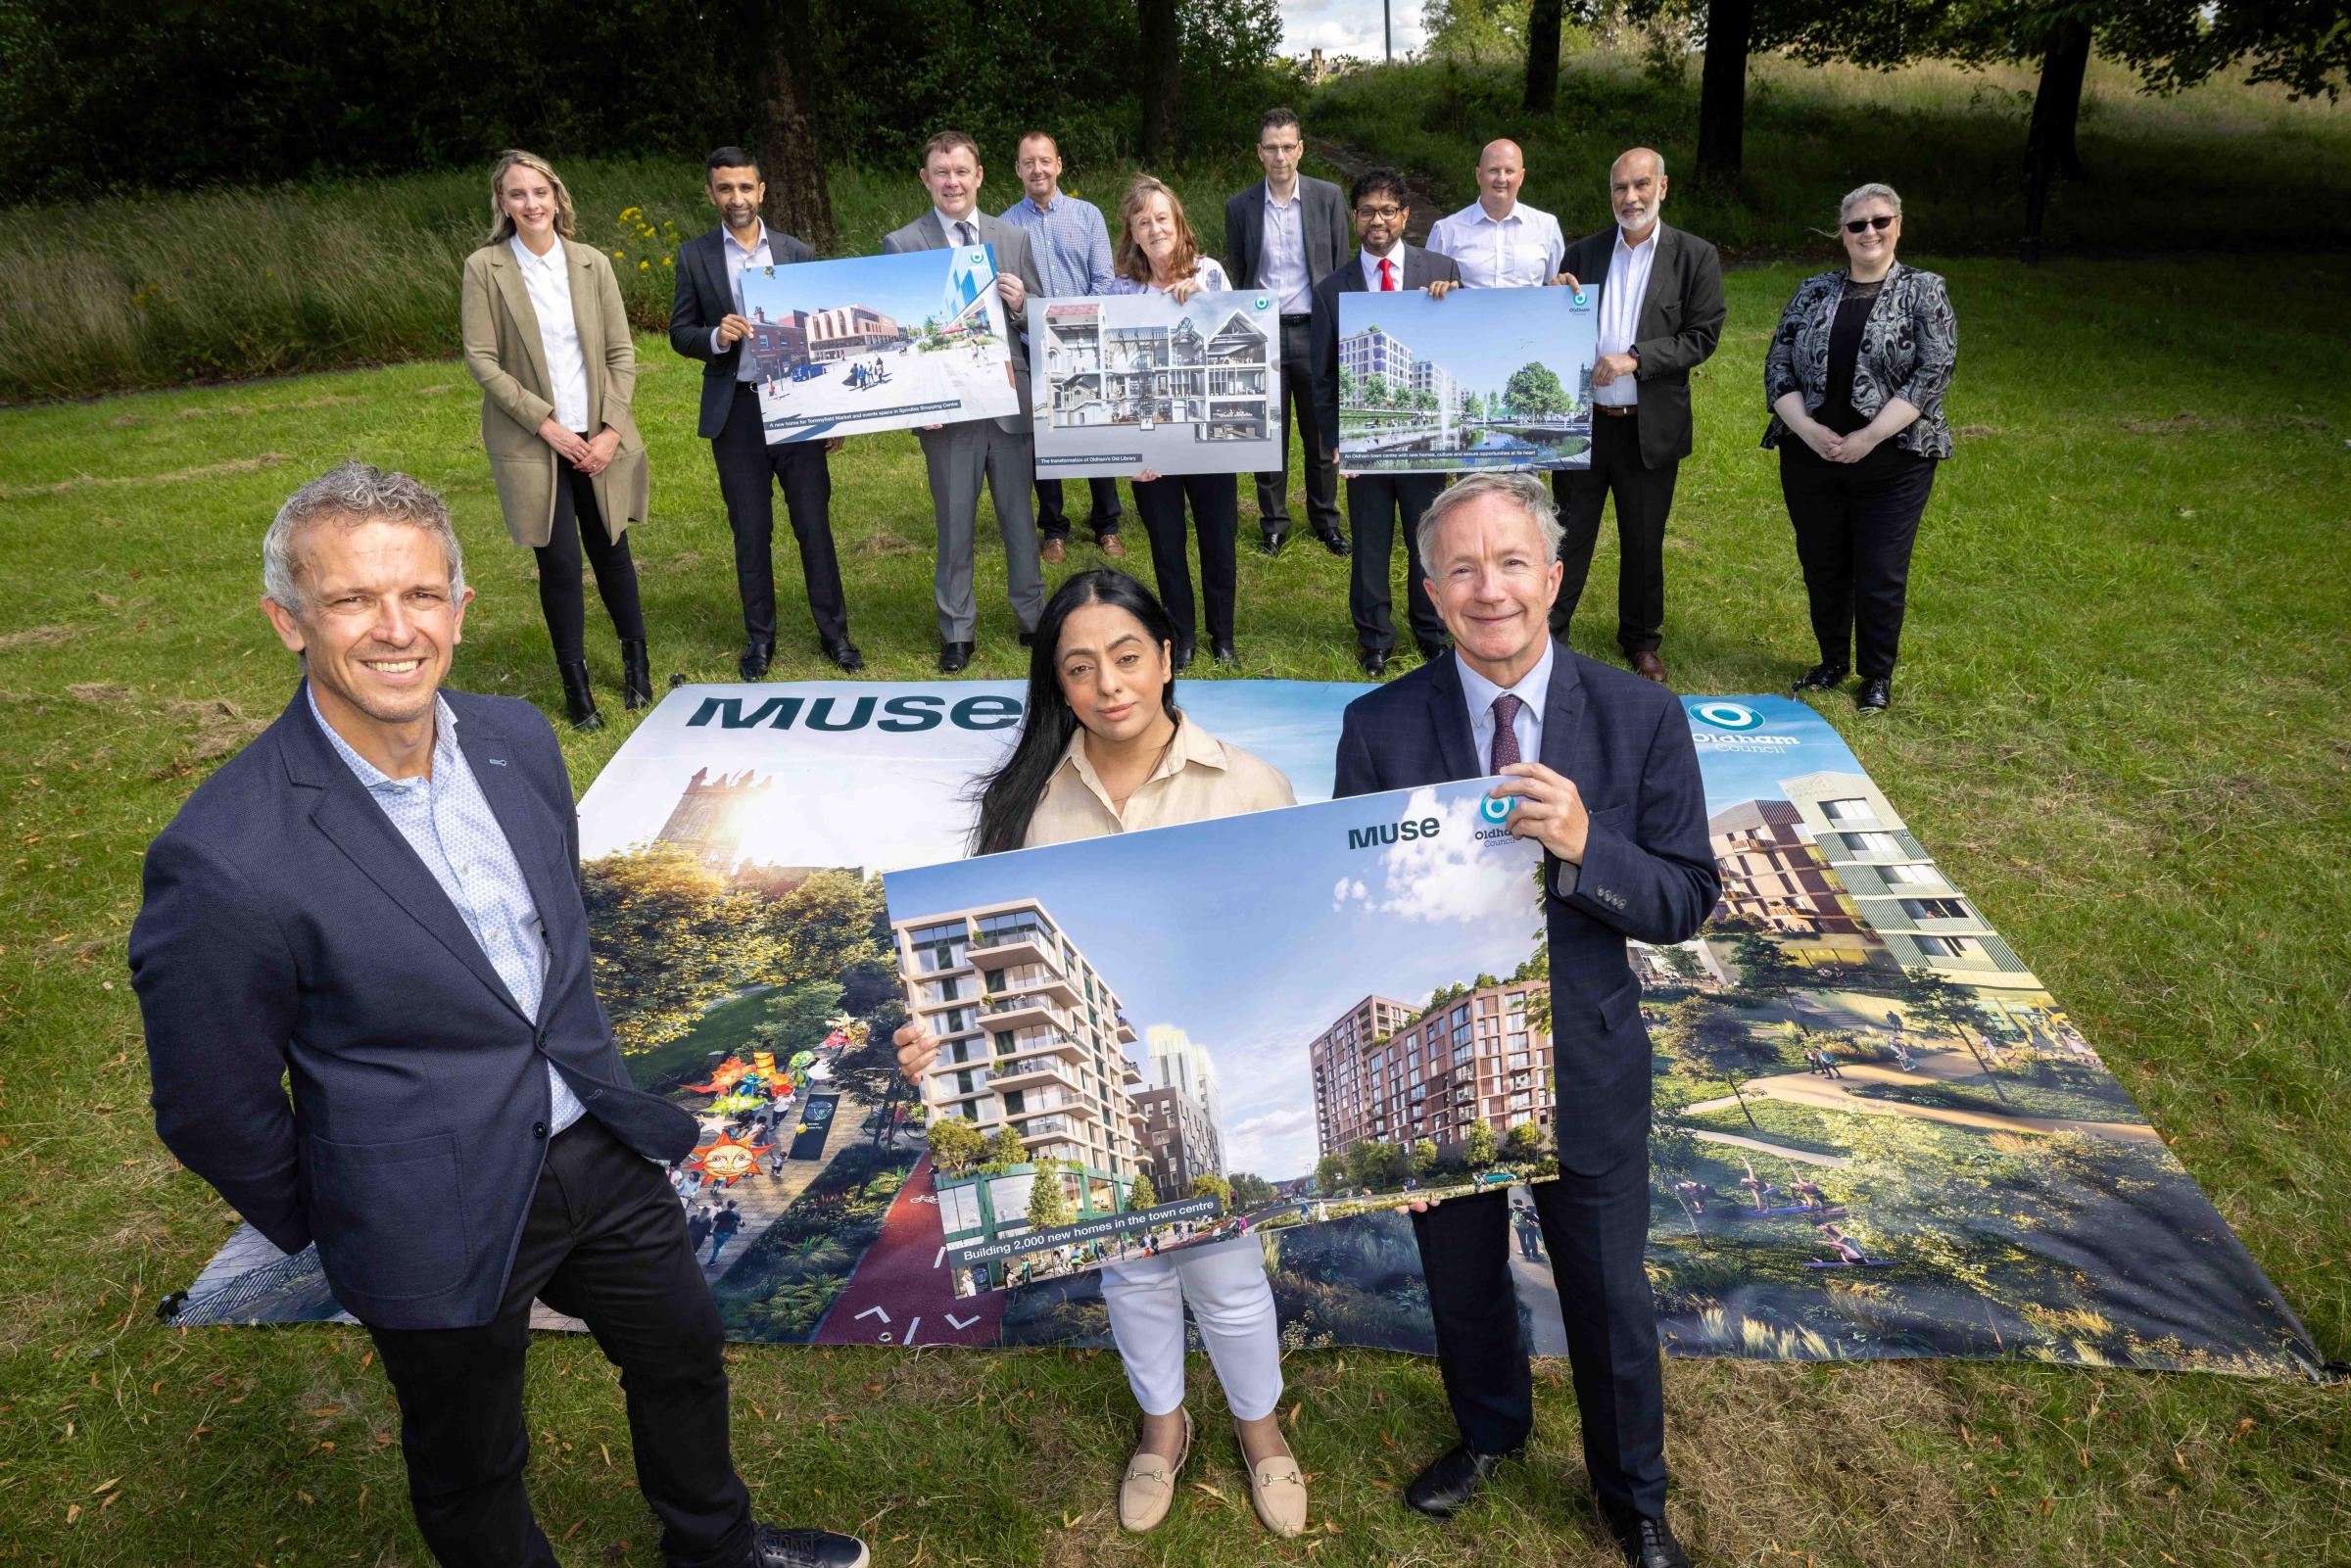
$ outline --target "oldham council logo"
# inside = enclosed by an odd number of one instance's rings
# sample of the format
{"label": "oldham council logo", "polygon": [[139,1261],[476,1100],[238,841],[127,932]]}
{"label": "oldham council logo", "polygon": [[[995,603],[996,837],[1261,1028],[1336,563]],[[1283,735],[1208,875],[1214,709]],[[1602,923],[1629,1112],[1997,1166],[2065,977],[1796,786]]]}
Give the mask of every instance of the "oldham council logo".
{"label": "oldham council logo", "polygon": [[1695,717],[1715,728],[1736,733],[1751,732],[1761,727],[1765,721],[1756,711],[1741,703],[1717,699],[1698,703],[1691,710]]}
{"label": "oldham council logo", "polygon": [[1480,813],[1484,821],[1494,824],[1506,823],[1513,811],[1518,796],[1489,797],[1480,800]]}

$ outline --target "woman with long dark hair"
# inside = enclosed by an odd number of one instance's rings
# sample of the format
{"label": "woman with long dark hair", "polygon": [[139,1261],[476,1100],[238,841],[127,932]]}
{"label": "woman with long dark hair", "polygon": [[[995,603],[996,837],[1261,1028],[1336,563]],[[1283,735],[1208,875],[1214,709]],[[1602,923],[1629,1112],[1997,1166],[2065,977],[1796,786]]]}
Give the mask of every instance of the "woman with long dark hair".
{"label": "woman with long dark hair", "polygon": [[[1146,587],[1116,569],[1094,569],[1070,577],[1048,601],[1034,635],[1025,727],[1005,762],[979,782],[973,850],[987,853],[1290,805],[1295,797],[1285,778],[1254,755],[1208,736],[1175,701],[1176,624]],[[1166,1516],[1194,1432],[1183,1402],[1187,1301],[1230,1406],[1258,1516],[1276,1535],[1295,1536],[1304,1528],[1308,1495],[1274,1416],[1282,1386],[1275,1311],[1259,1240],[1247,1236],[1104,1266],[1101,1284],[1113,1333],[1142,1415],[1141,1433],[1119,1493],[1119,1519],[1130,1531],[1151,1530]],[[939,1042],[920,1015],[894,1036],[902,1072],[919,1086],[939,1055]]]}

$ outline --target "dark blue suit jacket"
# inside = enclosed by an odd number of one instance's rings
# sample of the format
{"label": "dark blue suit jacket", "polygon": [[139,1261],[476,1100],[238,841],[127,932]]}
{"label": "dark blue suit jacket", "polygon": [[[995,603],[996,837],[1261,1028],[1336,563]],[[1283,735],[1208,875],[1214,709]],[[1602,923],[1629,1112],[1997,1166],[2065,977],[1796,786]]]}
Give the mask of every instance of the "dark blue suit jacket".
{"label": "dark blue suit jacket", "polygon": [[[712,330],[736,309],[723,224],[682,243],[677,256],[669,336],[676,353],[705,362],[696,432],[704,439],[715,439],[725,426],[739,377],[742,341],[724,351],[712,352]],[[795,237],[770,227],[767,231],[773,264],[781,265],[815,260],[813,249]]]}
{"label": "dark blue suit jacket", "polygon": [[463,752],[515,854],[547,930],[551,960],[538,1019],[524,1017],[441,885],[326,740],[300,689],[285,714],[198,789],[150,847],[144,862],[144,903],[128,943],[133,983],[144,1017],[158,1132],[176,1157],[281,1249],[296,1251],[314,1240],[340,1305],[367,1323],[399,1329],[476,1326],[495,1315],[548,1145],[552,1060],[592,1114],[640,1154],[666,1162],[689,1153],[699,1129],[689,1112],[633,1088],[593,987],[586,917],[578,879],[576,819],[566,773],[549,722],[524,701],[447,691]]}
{"label": "dark blue suit jacket", "polygon": [[[1559,897],[1561,864],[1546,856],[1545,898],[1551,973],[1558,1140],[1563,1168],[1594,1176],[1647,1148],[1652,1056],[1626,953],[1627,936],[1661,946],[1694,936],[1717,900],[1720,877],[1707,835],[1703,783],[1684,708],[1665,688],[1558,646],[1545,707],[1540,761],[1575,783],[1591,818],[1584,862],[1574,872],[1571,895]],[[1449,653],[1354,701],[1345,709],[1333,795],[1341,797],[1481,777],[1455,655]]]}

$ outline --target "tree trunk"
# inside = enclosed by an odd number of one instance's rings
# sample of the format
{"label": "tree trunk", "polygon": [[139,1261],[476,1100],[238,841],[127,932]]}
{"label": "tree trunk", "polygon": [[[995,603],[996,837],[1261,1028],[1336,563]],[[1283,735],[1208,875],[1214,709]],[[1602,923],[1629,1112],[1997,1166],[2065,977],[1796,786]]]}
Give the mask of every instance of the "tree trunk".
{"label": "tree trunk", "polygon": [[821,255],[831,252],[837,240],[818,117],[819,90],[810,49],[813,32],[809,0],[771,0],[764,8],[764,38],[759,118],[760,145],[755,151],[767,189],[762,215],[768,226],[799,237]]}
{"label": "tree trunk", "polygon": [[2045,212],[2050,185],[2058,174],[2074,181],[2086,177],[2079,157],[2076,132],[2091,40],[2089,24],[2076,17],[2055,23],[2046,48],[2028,135],[2028,184],[2025,233],[2020,246],[2020,259],[2029,264],[2037,263],[2042,254]]}
{"label": "tree trunk", "polygon": [[1557,108],[1563,0],[1533,0],[1528,21],[1526,68],[1522,107],[1528,113],[1549,114]]}
{"label": "tree trunk", "polygon": [[1725,1084],[1730,1087],[1742,1113],[1753,1131],[1760,1132],[1760,1128],[1748,1106],[1739,1081],[1726,1075]]}
{"label": "tree trunk", "polygon": [[1704,178],[1736,177],[1743,166],[1744,103],[1748,62],[1753,33],[1754,0],[1710,0],[1707,10],[1706,38],[1703,70],[1697,160],[1698,173]]}
{"label": "tree trunk", "polygon": [[1141,94],[1140,159],[1147,167],[1163,167],[1180,149],[1180,50],[1176,0],[1140,0],[1138,35]]}

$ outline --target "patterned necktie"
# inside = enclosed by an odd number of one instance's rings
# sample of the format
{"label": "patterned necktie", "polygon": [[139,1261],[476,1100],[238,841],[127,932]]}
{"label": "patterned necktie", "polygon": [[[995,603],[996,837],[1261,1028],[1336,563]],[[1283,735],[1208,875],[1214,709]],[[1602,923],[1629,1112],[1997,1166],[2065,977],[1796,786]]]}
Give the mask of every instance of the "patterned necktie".
{"label": "patterned necktie", "polygon": [[1396,283],[1394,275],[1394,263],[1390,259],[1381,258],[1379,262],[1381,283],[1381,292],[1396,292]]}
{"label": "patterned necktie", "polygon": [[975,236],[973,225],[967,220],[958,220],[955,225],[958,235],[959,243],[967,247],[975,243]]}
{"label": "patterned necktie", "polygon": [[1491,747],[1491,764],[1488,773],[1499,774],[1505,767],[1522,761],[1514,725],[1515,716],[1524,705],[1523,700],[1507,690],[1496,697],[1492,705],[1496,726]]}

